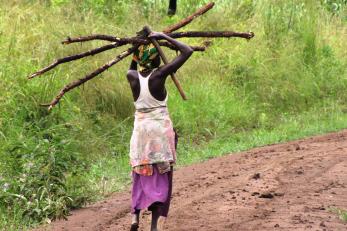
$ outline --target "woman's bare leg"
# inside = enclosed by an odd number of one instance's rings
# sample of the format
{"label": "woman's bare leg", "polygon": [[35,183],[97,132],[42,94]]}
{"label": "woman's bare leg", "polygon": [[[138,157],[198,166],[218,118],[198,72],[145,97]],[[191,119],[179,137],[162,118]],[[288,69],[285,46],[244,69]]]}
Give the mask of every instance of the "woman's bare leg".
{"label": "woman's bare leg", "polygon": [[139,224],[139,213],[137,214],[132,214],[132,223],[130,224]]}
{"label": "woman's bare leg", "polygon": [[158,231],[158,230],[157,226],[160,215],[160,207],[158,206],[153,206],[152,213],[151,229],[151,231]]}
{"label": "woman's bare leg", "polygon": [[140,214],[140,210],[136,210],[134,214],[132,214],[132,218],[131,227],[130,231],[137,231],[139,226],[139,220]]}

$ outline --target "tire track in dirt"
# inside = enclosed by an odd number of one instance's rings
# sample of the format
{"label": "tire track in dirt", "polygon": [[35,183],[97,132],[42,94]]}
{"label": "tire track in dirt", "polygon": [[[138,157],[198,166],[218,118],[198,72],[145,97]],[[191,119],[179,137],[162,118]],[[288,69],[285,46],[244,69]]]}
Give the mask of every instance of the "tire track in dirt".
{"label": "tire track in dirt", "polygon": [[[347,230],[347,224],[338,219],[336,215],[330,211],[330,207],[347,208],[347,130],[343,131],[296,141],[257,148],[247,151],[221,157],[179,169],[174,172],[174,188],[172,204],[168,218],[160,221],[160,230],[181,231],[187,230],[191,231],[200,230],[212,231],[233,230],[237,231],[264,230],[324,230],[343,231]],[[107,199],[79,210],[73,211],[66,221],[60,220],[40,230],[128,230],[130,219],[130,191],[118,193]],[[144,212],[142,216],[140,230],[149,230],[150,218],[150,213]]]}

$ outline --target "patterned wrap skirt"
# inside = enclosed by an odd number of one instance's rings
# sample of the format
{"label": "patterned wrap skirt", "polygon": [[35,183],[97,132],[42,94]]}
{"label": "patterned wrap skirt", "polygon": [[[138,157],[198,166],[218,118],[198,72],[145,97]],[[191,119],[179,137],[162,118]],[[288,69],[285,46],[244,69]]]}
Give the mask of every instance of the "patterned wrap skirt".
{"label": "patterned wrap skirt", "polygon": [[171,121],[167,107],[160,107],[156,108],[140,111],[137,110],[135,114],[134,127],[130,143],[130,162],[132,167],[149,164],[153,164],[165,162],[175,163],[176,159],[175,138],[175,133],[173,129],[172,121]]}

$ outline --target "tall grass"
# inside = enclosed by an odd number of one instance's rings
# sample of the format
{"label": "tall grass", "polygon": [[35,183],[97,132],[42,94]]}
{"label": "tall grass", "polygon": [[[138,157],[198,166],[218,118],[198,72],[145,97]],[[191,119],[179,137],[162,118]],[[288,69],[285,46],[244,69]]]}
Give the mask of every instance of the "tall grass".
{"label": "tall grass", "polygon": [[[75,0],[19,0],[14,1],[0,1],[0,199],[0,230],[19,230],[32,224],[66,216],[69,209],[78,207],[125,187],[129,181],[128,145],[132,129],[132,98],[125,75],[130,60],[120,63],[105,73],[66,95],[58,106],[50,114],[38,104],[50,101],[63,85],[92,71],[119,53],[121,49],[109,51],[99,55],[63,65],[29,82],[26,76],[57,58],[87,50],[102,45],[102,41],[62,46],[59,42],[66,37],[95,33],[130,36],[147,24],[157,31],[179,20],[208,1],[179,0],[178,16],[166,17],[167,1],[149,0],[124,1],[108,0],[89,1]],[[235,1],[219,0],[214,9],[187,27],[193,30],[218,30],[255,31],[256,37],[249,42],[239,39],[216,39],[205,53],[195,53],[179,72],[179,77],[189,98],[187,102],[182,101],[169,80],[168,87],[170,93],[169,109],[180,136],[179,152],[179,165],[192,163],[230,152],[339,129],[347,127],[347,63],[345,46],[346,42],[346,6],[344,1],[303,1],[241,0]],[[200,44],[202,40],[184,39],[191,44]],[[172,59],[175,54],[166,51]]]}

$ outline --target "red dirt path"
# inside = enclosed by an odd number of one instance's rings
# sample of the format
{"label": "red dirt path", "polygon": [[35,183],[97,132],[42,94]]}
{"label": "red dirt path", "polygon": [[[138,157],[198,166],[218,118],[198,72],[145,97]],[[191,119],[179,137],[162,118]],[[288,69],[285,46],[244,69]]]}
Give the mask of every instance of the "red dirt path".
{"label": "red dirt path", "polygon": [[[347,130],[339,132],[281,144],[262,147],[243,152],[225,156],[179,169],[174,172],[174,188],[172,204],[169,217],[160,221],[160,230],[181,231],[218,231],[295,230],[320,230],[347,231],[347,223],[342,222],[329,208],[335,207],[347,209]],[[105,200],[73,212],[67,221],[58,221],[40,230],[88,230],[96,231],[103,230],[128,230],[130,219],[129,209],[130,203],[130,191],[121,193],[117,193]],[[144,212],[142,216],[140,230],[149,230],[150,217],[148,212]]]}

